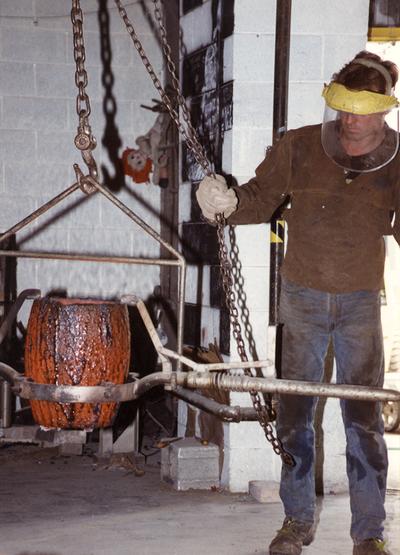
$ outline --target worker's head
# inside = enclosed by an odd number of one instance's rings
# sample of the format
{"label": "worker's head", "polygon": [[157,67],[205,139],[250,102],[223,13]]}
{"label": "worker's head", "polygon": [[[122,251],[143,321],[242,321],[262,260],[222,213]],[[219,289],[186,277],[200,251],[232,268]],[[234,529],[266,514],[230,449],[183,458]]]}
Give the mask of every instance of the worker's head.
{"label": "worker's head", "polygon": [[[330,84],[324,87],[323,95],[326,102],[326,106],[322,131],[322,142],[325,152],[337,163],[346,169],[364,172],[376,170],[389,162],[396,154],[398,147],[398,128],[394,131],[387,126],[388,114],[398,108],[398,102],[393,93],[398,77],[398,67],[392,62],[383,60],[378,56],[369,52],[363,51],[334,75]],[[395,127],[399,127],[395,118]]]}

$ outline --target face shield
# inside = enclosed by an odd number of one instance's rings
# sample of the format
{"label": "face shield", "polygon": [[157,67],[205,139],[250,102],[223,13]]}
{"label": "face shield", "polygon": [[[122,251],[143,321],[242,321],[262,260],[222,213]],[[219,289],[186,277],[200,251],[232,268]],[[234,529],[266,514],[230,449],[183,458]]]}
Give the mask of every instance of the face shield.
{"label": "face shield", "polygon": [[399,142],[399,126],[398,101],[394,96],[366,91],[359,91],[351,90],[338,83],[333,82],[324,88],[323,94],[326,104],[321,137],[322,145],[326,154],[337,164],[349,171],[366,172],[377,170],[391,161],[397,153]]}

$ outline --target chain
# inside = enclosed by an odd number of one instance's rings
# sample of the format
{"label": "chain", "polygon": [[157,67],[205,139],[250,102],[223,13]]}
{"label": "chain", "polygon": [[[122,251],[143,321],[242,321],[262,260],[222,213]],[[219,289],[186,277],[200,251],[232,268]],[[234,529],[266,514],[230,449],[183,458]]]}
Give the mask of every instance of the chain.
{"label": "chain", "polygon": [[91,111],[89,98],[85,90],[88,83],[88,77],[85,69],[84,64],[86,58],[83,35],[83,14],[80,5],[79,0],[73,0],[71,14],[71,18],[73,25],[74,58],[76,63],[75,82],[78,88],[79,92],[76,105],[78,115],[84,117],[88,117]]}
{"label": "chain", "polygon": [[[242,335],[239,314],[236,304],[236,297],[234,289],[232,268],[224,238],[224,217],[220,213],[217,217],[217,232],[219,248],[219,255],[222,283],[225,295],[225,299],[229,314],[232,327],[232,333],[236,341],[237,350],[242,362],[248,361],[244,341]],[[275,414],[272,408],[271,400],[267,399],[266,405],[262,403],[260,394],[256,391],[250,391],[250,396],[260,424],[263,429],[266,438],[271,445],[275,453],[280,456],[283,462],[290,466],[294,466],[295,462],[290,453],[286,452],[279,438],[275,434],[270,421],[275,419]],[[245,370],[245,374],[251,375],[250,370]]]}
{"label": "chain", "polygon": [[[176,76],[176,67],[172,59],[171,50],[167,40],[167,35],[162,16],[157,0],[153,0],[155,17],[158,23],[163,51],[167,61],[167,68],[172,80],[172,86],[178,105],[182,112],[182,116],[186,126],[180,121],[178,113],[173,106],[170,98],[166,93],[151,64],[120,0],[115,0],[117,7],[135,47],[141,58],[172,119],[182,134],[188,147],[192,152],[196,160],[208,175],[212,174],[211,166],[197,137],[196,131],[191,123],[190,114],[183,96],[180,91],[180,84]],[[224,237],[224,229],[225,223],[223,215],[217,215],[217,235],[219,247],[219,254],[222,282],[231,323],[233,336],[236,342],[238,353],[242,362],[248,361],[244,341],[242,335],[239,314],[236,304],[236,297],[233,286],[232,267],[229,259]],[[291,455],[285,451],[279,439],[275,436],[271,421],[276,417],[269,398],[264,405],[258,392],[251,391],[250,396],[260,424],[275,453],[281,457],[284,463],[293,466],[294,461]],[[251,374],[250,369],[244,373]]]}
{"label": "chain", "polygon": [[174,107],[172,101],[165,91],[150,62],[122,3],[121,0],[114,0],[120,15],[125,25],[134,45],[162,100],[168,111],[170,116],[183,136],[188,147],[192,152],[196,160],[206,174],[210,173],[209,163],[205,154],[202,146],[197,139],[196,132],[190,121],[190,115],[186,106],[184,99],[179,90],[179,84],[175,75],[175,66],[171,58],[170,49],[166,41],[166,31],[161,20],[161,15],[158,11],[157,19],[162,28],[161,35],[163,50],[168,61],[168,69],[174,76],[173,90],[176,94],[179,105],[182,110],[186,127],[180,120],[178,112]]}
{"label": "chain", "polygon": [[[90,100],[86,90],[88,82],[88,76],[85,67],[85,61],[86,57],[85,50],[83,32],[83,14],[81,9],[79,0],[72,0],[71,18],[73,29],[74,60],[76,64],[75,79],[75,83],[78,89],[76,101],[76,110],[79,120],[77,134],[74,140],[75,146],[81,151],[82,157],[89,169],[90,176],[96,180],[98,175],[97,166],[92,154],[92,150],[96,147],[96,140],[92,134],[89,122],[89,116],[91,112]],[[93,186],[86,183],[83,187],[87,193],[94,191]]]}

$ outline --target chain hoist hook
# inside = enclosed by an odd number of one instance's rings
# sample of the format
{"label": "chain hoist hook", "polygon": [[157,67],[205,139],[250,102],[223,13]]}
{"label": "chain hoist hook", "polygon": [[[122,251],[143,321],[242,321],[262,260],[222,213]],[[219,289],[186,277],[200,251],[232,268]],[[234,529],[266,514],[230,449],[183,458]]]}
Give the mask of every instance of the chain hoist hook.
{"label": "chain hoist hook", "polygon": [[82,192],[88,195],[92,194],[98,189],[94,184],[98,182],[89,175],[84,175],[80,168],[78,164],[75,163],[73,166],[75,173],[77,182]]}

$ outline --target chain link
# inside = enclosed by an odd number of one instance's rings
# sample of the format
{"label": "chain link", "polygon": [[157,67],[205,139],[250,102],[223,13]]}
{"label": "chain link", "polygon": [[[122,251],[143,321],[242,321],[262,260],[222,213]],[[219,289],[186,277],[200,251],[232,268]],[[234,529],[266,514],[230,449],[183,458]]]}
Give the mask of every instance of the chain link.
{"label": "chain link", "polygon": [[[192,124],[190,114],[183,96],[180,90],[180,84],[176,75],[176,67],[172,59],[171,50],[167,40],[167,35],[158,1],[153,0],[155,17],[158,23],[163,51],[167,62],[167,68],[172,80],[172,86],[177,103],[182,113],[182,117],[186,126],[180,121],[178,113],[165,91],[152,66],[147,56],[123,5],[120,0],[114,0],[134,45],[140,56],[145,67],[150,75],[155,86],[172,119],[184,138],[188,147],[192,152],[196,160],[208,175],[213,174],[210,163],[205,154],[204,150],[197,137],[197,133]],[[232,326],[232,333],[236,343],[238,353],[242,362],[248,361],[245,345],[242,335],[239,314],[236,304],[236,296],[233,285],[232,268],[225,242],[224,233],[225,221],[221,213],[217,218],[217,232],[221,275],[225,298]],[[294,461],[291,455],[285,451],[279,439],[275,435],[271,422],[275,417],[270,398],[263,404],[259,393],[253,390],[250,394],[260,424],[275,453],[281,457],[284,463],[293,466]],[[250,369],[244,372],[251,375]]]}

